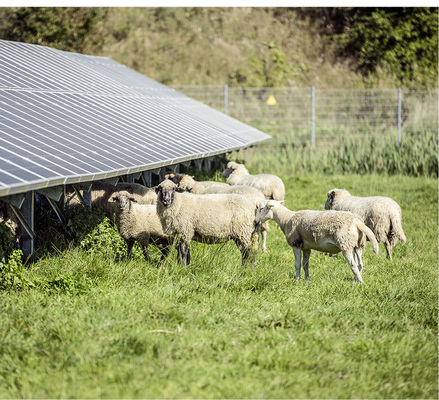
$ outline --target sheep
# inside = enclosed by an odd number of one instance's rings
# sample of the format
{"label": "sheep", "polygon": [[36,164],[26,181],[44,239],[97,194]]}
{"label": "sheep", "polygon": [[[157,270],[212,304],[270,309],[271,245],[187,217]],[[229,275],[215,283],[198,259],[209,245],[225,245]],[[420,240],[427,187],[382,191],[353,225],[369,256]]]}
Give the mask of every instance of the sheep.
{"label": "sheep", "polygon": [[254,266],[256,254],[258,249],[258,236],[255,218],[256,209],[254,203],[242,195],[232,194],[210,194],[200,195],[184,192],[180,194],[177,190],[177,185],[170,180],[163,180],[156,189],[158,195],[157,204],[157,211],[165,233],[176,236],[181,244],[182,262],[186,265],[185,256],[189,248],[189,243],[193,240],[209,244],[223,243],[233,239],[241,252],[243,265],[250,260]]}
{"label": "sheep", "polygon": [[272,199],[281,201],[285,199],[285,187],[283,181],[277,176],[269,174],[250,175],[248,171],[243,164],[239,164],[232,161],[228,163],[226,168],[223,173],[223,177],[227,178],[227,182],[231,185],[245,185],[252,186],[261,191],[264,195],[266,199]]}
{"label": "sheep", "polygon": [[12,236],[14,236],[14,243],[13,245],[14,249],[20,249],[20,244],[22,240],[23,232],[23,228],[19,220],[8,203],[4,202],[0,200],[0,223],[4,223],[11,231]]}
{"label": "sheep", "polygon": [[114,194],[110,200],[116,205],[115,222],[119,232],[127,245],[127,252],[128,258],[131,258],[132,248],[136,240],[141,244],[143,253],[146,260],[149,260],[148,246],[150,241],[159,248],[162,254],[161,261],[167,256],[174,241],[174,237],[164,234],[161,223],[157,213],[155,204],[138,204],[135,196],[127,191],[119,191]]}
{"label": "sheep", "polygon": [[[332,254],[342,253],[349,264],[354,275],[354,280],[364,284],[361,275],[363,264],[361,256],[365,246],[365,235],[370,240],[374,252],[378,255],[378,244],[373,233],[363,222],[359,217],[349,212],[335,211],[324,211],[304,210],[295,212],[290,210],[277,201],[271,200],[264,200],[260,204],[256,214],[256,222],[262,222],[272,219],[276,222],[283,232],[289,245],[293,248],[295,259],[296,279],[300,280],[301,263],[305,272],[305,279],[309,280],[309,261],[311,250],[315,250]],[[303,261],[301,261],[303,252]]]}
{"label": "sheep", "polygon": [[388,259],[392,260],[392,249],[398,239],[403,243],[407,241],[401,225],[401,208],[394,200],[388,197],[379,196],[367,197],[358,197],[352,196],[346,189],[331,189],[327,194],[327,198],[324,209],[331,210],[349,211],[358,215],[373,232],[378,242],[384,244],[386,249]]}
{"label": "sheep", "polygon": [[[220,186],[212,186],[206,189],[204,193],[207,194],[219,193],[228,194],[233,193],[242,195],[246,197],[250,200],[254,202],[256,208],[258,207],[261,201],[265,199],[265,197],[262,192],[255,188],[250,186],[241,185],[237,185],[233,186],[227,185],[226,187]],[[267,251],[266,243],[267,237],[267,232],[269,229],[268,221],[264,223],[260,224],[261,242],[261,247],[263,252],[266,253]]]}
{"label": "sheep", "polygon": [[182,191],[187,191],[196,194],[201,194],[205,193],[207,189],[221,187],[227,188],[231,186],[229,184],[215,181],[196,181],[193,176],[188,175],[184,174],[181,174],[177,177],[171,179],[178,187]]}
{"label": "sheep", "polygon": [[[243,195],[255,202],[255,208],[259,205],[260,201],[266,197],[260,191],[255,188],[250,186],[240,185],[231,186],[231,185],[213,181],[206,181],[213,184],[204,186],[202,182],[198,182],[188,175],[182,175],[177,185],[179,191],[186,191],[197,194],[232,193]],[[262,239],[262,244],[261,244],[263,252],[267,252],[266,243],[266,233],[269,229],[268,223],[260,224],[260,231]],[[216,185],[218,183],[221,185]]]}
{"label": "sheep", "polygon": [[[114,202],[109,200],[118,192],[124,190],[129,192],[136,200],[140,204],[155,204],[157,196],[155,190],[136,183],[118,183],[117,185],[113,185],[106,183],[97,181],[92,183],[91,192],[91,202],[93,207],[102,207],[108,218],[114,222],[114,214],[117,208]],[[66,205],[70,206],[79,204],[79,200],[73,191],[73,195],[69,193],[66,197],[67,201]]]}

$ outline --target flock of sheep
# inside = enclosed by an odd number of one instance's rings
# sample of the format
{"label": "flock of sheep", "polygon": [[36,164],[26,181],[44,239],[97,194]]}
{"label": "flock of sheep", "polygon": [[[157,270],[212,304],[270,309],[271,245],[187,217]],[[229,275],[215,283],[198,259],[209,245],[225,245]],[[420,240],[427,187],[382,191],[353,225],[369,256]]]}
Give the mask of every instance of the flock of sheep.
{"label": "flock of sheep", "polygon": [[249,262],[254,266],[261,236],[261,247],[265,253],[269,218],[274,220],[283,232],[289,245],[293,248],[295,259],[296,279],[300,279],[301,266],[309,280],[309,261],[311,249],[331,254],[342,252],[353,272],[355,281],[363,283],[361,274],[363,269],[362,254],[365,248],[366,238],[370,241],[374,252],[378,254],[378,242],[385,244],[388,258],[392,259],[392,249],[398,239],[402,242],[407,241],[401,226],[401,209],[395,201],[387,197],[356,197],[341,189],[332,189],[327,194],[326,211],[305,210],[294,212],[281,204],[285,198],[285,188],[281,178],[270,174],[251,175],[242,163],[229,162],[223,174],[228,183],[209,181],[196,181],[189,175],[169,173],[161,183],[152,189],[138,184],[121,183],[115,186],[97,182],[92,185],[92,204],[103,208],[116,225],[121,235],[125,239],[130,257],[133,244],[137,241],[141,244],[144,255],[148,260],[148,244],[152,243],[159,248],[164,259],[172,247],[176,247],[182,264],[190,264],[189,242],[194,241],[210,244],[234,240],[241,253],[243,264]]}

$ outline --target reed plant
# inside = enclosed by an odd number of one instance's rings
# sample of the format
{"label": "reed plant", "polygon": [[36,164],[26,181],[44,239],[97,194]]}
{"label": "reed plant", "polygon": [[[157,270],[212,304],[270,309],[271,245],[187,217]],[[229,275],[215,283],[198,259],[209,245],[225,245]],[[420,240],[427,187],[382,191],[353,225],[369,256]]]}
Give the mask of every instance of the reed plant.
{"label": "reed plant", "polygon": [[273,145],[269,142],[262,144],[257,147],[238,151],[232,154],[231,158],[245,161],[250,167],[259,172],[266,171],[287,171],[293,174],[305,174],[317,172],[329,175],[336,174],[358,174],[362,175],[372,173],[382,175],[397,175],[438,177],[438,140],[437,135],[429,134],[406,136],[399,146],[395,137],[373,135],[365,137],[351,136],[342,136],[331,143],[317,144],[313,148],[308,142],[296,143],[275,141]]}

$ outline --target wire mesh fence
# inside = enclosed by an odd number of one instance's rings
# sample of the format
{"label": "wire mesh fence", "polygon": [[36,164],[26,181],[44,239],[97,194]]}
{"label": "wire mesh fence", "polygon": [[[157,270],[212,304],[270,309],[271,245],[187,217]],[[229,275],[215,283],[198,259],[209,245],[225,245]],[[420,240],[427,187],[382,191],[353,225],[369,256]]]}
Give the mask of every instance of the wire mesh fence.
{"label": "wire mesh fence", "polygon": [[269,134],[273,137],[272,145],[285,145],[289,143],[308,143],[321,145],[336,143],[338,137],[356,135],[361,136],[380,135],[385,136],[394,135],[396,141],[404,140],[404,135],[411,135],[438,132],[438,90],[422,91],[391,89],[366,89],[362,90],[346,89],[316,89],[312,87],[249,88],[205,85],[207,86],[174,86],[174,89],[207,105],[225,113]]}

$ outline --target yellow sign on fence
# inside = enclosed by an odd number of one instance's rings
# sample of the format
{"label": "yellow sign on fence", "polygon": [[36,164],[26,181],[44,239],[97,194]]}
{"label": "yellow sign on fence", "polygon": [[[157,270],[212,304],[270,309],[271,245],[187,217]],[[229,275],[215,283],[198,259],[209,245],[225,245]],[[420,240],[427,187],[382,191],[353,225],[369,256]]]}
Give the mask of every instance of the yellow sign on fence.
{"label": "yellow sign on fence", "polygon": [[267,101],[267,104],[270,105],[276,105],[276,100],[274,96],[272,95],[270,95]]}

